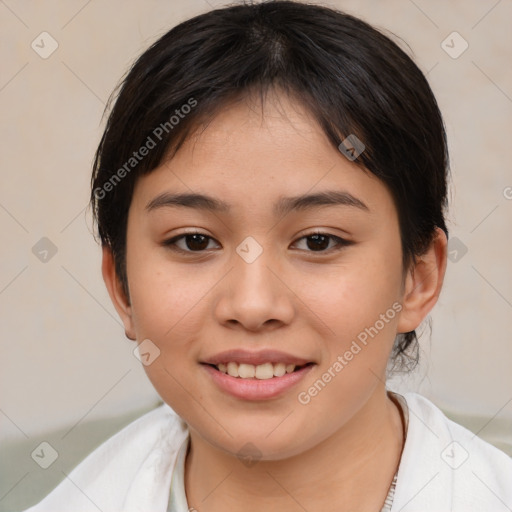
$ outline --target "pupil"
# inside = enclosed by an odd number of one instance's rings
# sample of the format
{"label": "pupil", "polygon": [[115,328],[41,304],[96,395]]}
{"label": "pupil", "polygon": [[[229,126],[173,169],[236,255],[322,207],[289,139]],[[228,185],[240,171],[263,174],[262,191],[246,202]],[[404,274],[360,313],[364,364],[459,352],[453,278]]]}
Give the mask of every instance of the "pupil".
{"label": "pupil", "polygon": [[[189,249],[194,250],[202,250],[206,248],[208,244],[208,241],[206,236],[199,234],[196,234],[192,235],[187,235],[186,240],[186,244]],[[197,241],[202,237],[202,241],[203,243]],[[192,239],[192,243],[190,243],[191,238]]]}
{"label": "pupil", "polygon": [[[315,250],[316,249],[324,249],[328,247],[328,237],[324,235],[312,235],[308,237],[308,242],[307,244],[309,249]],[[314,244],[310,245],[309,241],[313,238]],[[323,242],[319,240],[319,239],[323,239]]]}

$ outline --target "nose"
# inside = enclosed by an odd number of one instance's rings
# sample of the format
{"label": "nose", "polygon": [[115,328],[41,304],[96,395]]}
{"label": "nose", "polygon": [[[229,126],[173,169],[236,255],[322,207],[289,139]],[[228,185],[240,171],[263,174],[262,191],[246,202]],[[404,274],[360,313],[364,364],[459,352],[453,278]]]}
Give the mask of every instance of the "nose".
{"label": "nose", "polygon": [[232,269],[219,284],[220,297],[216,304],[216,316],[218,321],[226,326],[237,327],[248,331],[273,330],[291,322],[294,314],[293,293],[290,288],[290,283],[286,283],[283,278],[283,273],[278,264],[271,256],[270,250],[266,249],[255,260],[245,259],[235,252],[231,260]]}

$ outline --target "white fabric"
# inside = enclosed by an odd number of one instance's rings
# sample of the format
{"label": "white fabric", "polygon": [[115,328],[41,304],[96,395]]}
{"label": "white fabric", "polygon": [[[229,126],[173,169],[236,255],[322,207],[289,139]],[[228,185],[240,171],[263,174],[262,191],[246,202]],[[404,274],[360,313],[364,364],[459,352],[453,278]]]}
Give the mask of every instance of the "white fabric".
{"label": "white fabric", "polygon": [[[404,393],[409,415],[406,440],[400,464],[391,512],[512,512],[512,459],[493,446],[485,442],[463,427],[451,421],[430,401],[415,393]],[[166,403],[130,424],[105,442],[85,459],[43,500],[24,512],[58,512],[63,511],[84,512],[167,512],[170,488],[179,450],[188,438],[188,431],[185,424]]]}
{"label": "white fabric", "polygon": [[166,512],[188,512],[189,508],[186,496],[184,480],[185,466],[185,460],[190,438],[183,442],[178,454],[175,468],[172,479],[169,502]]}

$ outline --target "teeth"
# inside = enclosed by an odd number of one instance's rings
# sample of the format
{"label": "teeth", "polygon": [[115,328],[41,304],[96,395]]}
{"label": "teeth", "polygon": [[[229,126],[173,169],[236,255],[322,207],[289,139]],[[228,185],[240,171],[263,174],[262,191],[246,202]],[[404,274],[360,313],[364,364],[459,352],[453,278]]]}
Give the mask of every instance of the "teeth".
{"label": "teeth", "polygon": [[264,363],[264,364],[256,366],[255,373],[256,378],[261,380],[265,379],[269,379],[273,377],[273,367],[272,363]]}
{"label": "teeth", "polygon": [[233,362],[229,362],[227,365],[227,372],[230,376],[234,377],[238,377],[239,376],[238,369],[239,365],[237,363]]}
{"label": "teeth", "polygon": [[[256,370],[254,365],[244,364],[240,364],[238,367],[238,374],[240,378],[252,378],[255,376]],[[235,364],[237,363],[232,363]]]}
{"label": "teeth", "polygon": [[[278,377],[283,376],[286,372],[286,365],[283,363],[278,363],[273,365],[273,374]],[[295,365],[290,365],[288,366],[292,367],[292,372],[295,367]]]}
{"label": "teeth", "polygon": [[227,363],[221,363],[217,365],[218,370],[231,376],[247,379],[255,378],[262,380],[269,379],[275,377],[281,377],[287,373],[291,373],[295,370],[296,366],[292,364],[285,365],[284,363],[265,363],[257,366],[243,363],[239,364],[235,362],[229,362]]}

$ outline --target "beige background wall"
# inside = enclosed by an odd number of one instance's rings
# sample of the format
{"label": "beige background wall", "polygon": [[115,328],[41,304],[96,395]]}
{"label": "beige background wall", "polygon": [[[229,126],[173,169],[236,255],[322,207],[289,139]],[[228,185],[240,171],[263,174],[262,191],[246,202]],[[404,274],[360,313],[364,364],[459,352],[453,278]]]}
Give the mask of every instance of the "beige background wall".
{"label": "beige background wall", "polygon": [[[31,459],[30,452],[43,440],[52,438],[68,471],[92,448],[138,414],[155,406],[159,399],[146,378],[108,298],[100,273],[100,250],[92,238],[90,217],[85,210],[92,157],[101,133],[100,119],[108,95],[134,58],[156,38],[178,22],[223,3],[210,0],[142,1],[100,0],[46,1],[0,0],[1,106],[0,228],[2,235],[0,254],[0,443],[0,510],[14,510],[44,494],[64,476],[55,469],[52,479]],[[394,388],[420,390],[453,417],[512,454],[512,141],[512,29],[512,3],[508,0],[330,0],[323,4],[337,6],[401,37],[409,44],[418,65],[427,74],[445,117],[451,151],[453,182],[449,229],[459,245],[453,245],[444,292],[433,313],[433,337],[422,337],[423,363],[418,372],[405,380],[394,379]],[[118,418],[110,423],[94,423],[104,418]],[[459,57],[454,58],[464,47],[464,39],[469,46]],[[58,47],[50,56],[46,55],[56,43]]]}

